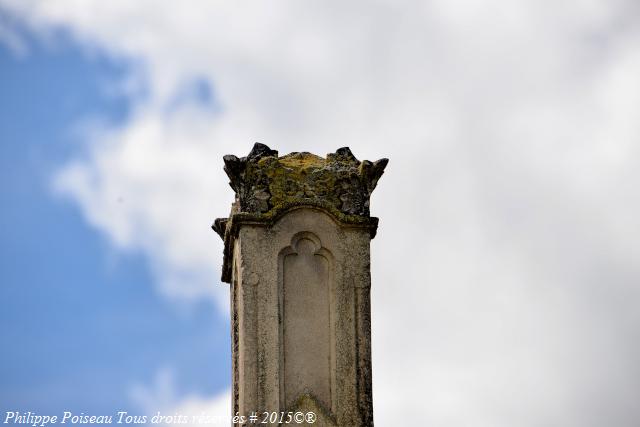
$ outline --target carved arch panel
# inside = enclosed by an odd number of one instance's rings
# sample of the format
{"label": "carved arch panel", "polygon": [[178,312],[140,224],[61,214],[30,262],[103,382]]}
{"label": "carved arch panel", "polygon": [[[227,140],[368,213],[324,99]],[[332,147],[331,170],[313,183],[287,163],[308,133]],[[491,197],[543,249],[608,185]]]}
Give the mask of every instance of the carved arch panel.
{"label": "carved arch panel", "polygon": [[330,251],[323,247],[319,237],[309,232],[301,232],[294,235],[289,246],[279,252],[279,273],[280,301],[279,308],[281,352],[280,357],[281,368],[280,389],[281,408],[291,408],[302,395],[310,394],[329,410],[333,410],[333,401],[335,386],[335,302],[334,258]]}

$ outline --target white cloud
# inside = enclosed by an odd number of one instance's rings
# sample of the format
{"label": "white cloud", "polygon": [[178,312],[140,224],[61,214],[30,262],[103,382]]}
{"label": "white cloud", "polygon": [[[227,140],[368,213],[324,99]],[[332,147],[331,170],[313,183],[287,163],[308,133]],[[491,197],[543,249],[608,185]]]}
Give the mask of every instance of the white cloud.
{"label": "white cloud", "polygon": [[133,387],[130,393],[134,402],[144,411],[148,421],[156,425],[189,427],[204,426],[229,426],[231,419],[231,398],[229,389],[208,397],[196,395],[189,395],[178,399],[172,371],[165,369],[160,369],[156,375],[153,384],[147,386],[139,385]]}
{"label": "white cloud", "polygon": [[[256,139],[282,151],[312,151],[322,154],[348,144],[357,156],[371,159],[390,157],[390,165],[373,197],[372,212],[382,218],[379,235],[373,243],[374,394],[377,425],[397,425],[402,419],[425,425],[473,426],[633,426],[638,420],[638,331],[640,208],[638,163],[640,46],[638,6],[631,2],[564,1],[462,2],[212,2],[200,3],[52,0],[3,2],[39,33],[62,25],[88,46],[135,60],[134,76],[148,85],[149,97],[135,98],[135,114],[123,126],[94,133],[85,155],[62,170],[57,186],[79,204],[87,219],[121,248],[143,250],[152,260],[163,292],[190,298],[211,294],[221,259],[221,244],[207,227],[214,217],[227,213],[232,197],[222,170],[222,154],[245,155]],[[211,84],[218,109],[204,108],[196,101],[167,109],[187,82],[203,78]],[[218,287],[220,300],[226,305],[225,288]]]}
{"label": "white cloud", "polygon": [[150,111],[142,111],[125,127],[96,133],[85,159],[69,164],[57,177],[55,188],[77,200],[91,224],[106,232],[119,248],[141,250],[150,256],[162,293],[190,299],[206,296],[216,296],[227,305],[226,288],[215,285],[220,271],[215,260],[221,251],[222,243],[209,227],[216,209],[227,210],[232,200],[224,174],[220,169],[211,166],[212,161],[225,153],[209,142],[207,137],[216,131],[208,122],[211,118],[208,113],[192,108],[186,107],[171,115]]}

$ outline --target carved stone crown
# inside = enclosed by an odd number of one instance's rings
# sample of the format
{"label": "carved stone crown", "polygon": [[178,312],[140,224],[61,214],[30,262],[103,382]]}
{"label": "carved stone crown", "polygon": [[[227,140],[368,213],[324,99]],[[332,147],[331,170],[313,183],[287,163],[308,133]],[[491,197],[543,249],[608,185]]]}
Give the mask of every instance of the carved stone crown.
{"label": "carved stone crown", "polygon": [[307,152],[296,152],[280,157],[277,151],[257,142],[247,157],[239,158],[233,155],[224,155],[225,171],[230,179],[230,185],[236,193],[237,209],[241,212],[264,214],[293,202],[306,202],[311,204],[327,202],[338,210],[348,215],[369,216],[369,199],[389,159],[382,159],[372,163],[368,160],[358,161],[347,146],[327,155],[326,159]]}
{"label": "carved stone crown", "polygon": [[[234,155],[224,155],[225,170],[230,180],[230,185],[236,194],[229,218],[217,218],[212,228],[225,240],[225,255],[230,249],[226,247],[231,243],[233,233],[232,229],[241,222],[270,222],[289,209],[299,206],[310,206],[320,208],[330,213],[338,220],[346,224],[368,226],[374,236],[378,218],[370,218],[369,199],[388,162],[386,158],[373,162],[367,160],[359,161],[352,153],[348,147],[339,148],[335,153],[329,153],[325,158],[306,152],[296,152],[279,157],[278,152],[263,144],[256,143],[247,157],[238,158]],[[229,273],[223,270],[223,281],[229,277]]]}

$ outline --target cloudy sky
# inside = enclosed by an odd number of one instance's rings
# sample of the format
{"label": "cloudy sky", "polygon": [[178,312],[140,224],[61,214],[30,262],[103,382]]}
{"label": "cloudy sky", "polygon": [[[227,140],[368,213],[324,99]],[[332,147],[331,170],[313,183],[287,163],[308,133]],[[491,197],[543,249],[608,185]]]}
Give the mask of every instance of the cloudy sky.
{"label": "cloudy sky", "polygon": [[2,351],[0,357],[0,409],[57,413],[67,410],[96,414],[118,411],[228,411],[230,364],[227,286],[219,282],[222,244],[209,227],[214,218],[227,214],[233,195],[221,167],[223,154],[246,155],[256,140],[282,152],[309,151],[322,155],[348,145],[359,159],[391,158],[372,200],[372,214],[380,217],[380,230],[372,245],[373,362],[375,419],[378,426],[402,425],[501,427],[636,427],[640,421],[640,119],[640,3],[634,0],[392,1],[248,1],[0,0],[0,134]]}

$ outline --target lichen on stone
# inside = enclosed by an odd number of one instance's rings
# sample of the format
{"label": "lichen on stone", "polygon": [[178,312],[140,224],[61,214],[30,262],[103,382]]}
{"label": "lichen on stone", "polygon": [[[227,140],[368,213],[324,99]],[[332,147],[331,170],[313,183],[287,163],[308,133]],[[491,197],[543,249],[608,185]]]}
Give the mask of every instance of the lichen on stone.
{"label": "lichen on stone", "polygon": [[324,158],[308,152],[296,152],[280,157],[277,151],[257,142],[247,157],[239,158],[233,155],[224,156],[225,170],[230,179],[230,184],[236,193],[237,212],[272,215],[287,204],[303,202],[310,204],[328,203],[346,215],[369,216],[369,198],[383,172],[388,160],[382,159],[375,162],[359,161],[351,152],[348,147],[341,148]]}
{"label": "lichen on stone", "polygon": [[324,158],[308,152],[295,152],[279,157],[277,151],[257,142],[248,156],[240,158],[234,155],[224,155],[224,169],[230,180],[230,185],[236,194],[229,217],[216,219],[212,227],[224,241],[225,248],[222,275],[222,280],[228,283],[231,278],[231,253],[235,236],[240,224],[260,224],[264,226],[272,225],[283,215],[292,210],[302,208],[318,209],[328,214],[337,222],[344,226],[367,229],[373,239],[377,228],[377,218],[370,217],[369,199],[389,160],[384,158],[374,162],[357,160],[348,147],[339,148],[335,153],[330,153]]}

